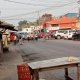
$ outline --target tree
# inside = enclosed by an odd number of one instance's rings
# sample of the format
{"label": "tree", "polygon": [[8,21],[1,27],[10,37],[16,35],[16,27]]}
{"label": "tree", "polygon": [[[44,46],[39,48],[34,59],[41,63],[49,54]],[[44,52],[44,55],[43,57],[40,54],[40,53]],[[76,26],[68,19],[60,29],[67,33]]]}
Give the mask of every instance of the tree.
{"label": "tree", "polygon": [[19,24],[18,29],[21,30],[23,29],[21,28],[28,27],[28,22],[25,20],[21,21],[17,24]]}
{"label": "tree", "polygon": [[27,21],[25,20],[24,21],[20,21],[18,24],[20,25],[18,26],[22,26],[27,24]]}
{"label": "tree", "polygon": [[46,13],[44,14],[38,19],[36,23],[39,24],[41,24],[52,19],[52,14],[48,14]]}
{"label": "tree", "polygon": [[23,29],[21,28],[29,28],[30,26],[34,26],[35,24],[35,22],[30,22],[29,20],[29,22],[25,20],[21,21],[17,24],[19,24],[18,29],[21,30]]}
{"label": "tree", "polygon": [[48,20],[51,20],[52,18],[52,14],[47,14],[46,12],[43,16],[42,14],[42,18],[44,18]]}
{"label": "tree", "polygon": [[43,16],[42,14],[42,18],[45,22],[52,19],[52,14],[47,14],[46,12]]}

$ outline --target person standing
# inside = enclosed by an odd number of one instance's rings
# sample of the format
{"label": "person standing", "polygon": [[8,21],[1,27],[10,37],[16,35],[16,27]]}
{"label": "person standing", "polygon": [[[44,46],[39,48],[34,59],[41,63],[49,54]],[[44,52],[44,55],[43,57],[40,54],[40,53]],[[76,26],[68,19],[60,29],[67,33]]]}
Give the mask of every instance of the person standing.
{"label": "person standing", "polygon": [[17,41],[17,37],[18,36],[14,35],[14,45],[16,45]]}
{"label": "person standing", "polygon": [[23,43],[23,38],[21,34],[20,37],[19,42],[21,46]]}

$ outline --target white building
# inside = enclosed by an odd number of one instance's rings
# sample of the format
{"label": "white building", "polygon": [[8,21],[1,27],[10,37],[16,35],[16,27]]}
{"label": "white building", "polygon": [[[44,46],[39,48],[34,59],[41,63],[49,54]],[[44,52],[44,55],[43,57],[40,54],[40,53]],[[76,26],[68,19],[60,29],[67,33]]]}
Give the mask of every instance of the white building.
{"label": "white building", "polygon": [[33,29],[31,28],[22,28],[22,31],[29,33],[33,32]]}

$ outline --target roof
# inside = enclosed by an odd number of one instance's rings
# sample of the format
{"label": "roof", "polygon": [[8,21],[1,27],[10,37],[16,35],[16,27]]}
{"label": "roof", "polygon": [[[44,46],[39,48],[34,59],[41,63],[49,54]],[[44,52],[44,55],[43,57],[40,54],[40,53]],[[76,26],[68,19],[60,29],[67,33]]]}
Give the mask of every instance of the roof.
{"label": "roof", "polygon": [[55,18],[50,21],[45,22],[48,23],[53,24],[57,24],[68,23],[75,23],[76,22],[76,18],[75,17],[71,18],[69,18],[65,16],[61,17],[63,18],[57,19]]}
{"label": "roof", "polygon": [[59,20],[55,18],[50,21],[45,22],[47,23],[54,24],[58,24],[59,22]]}
{"label": "roof", "polygon": [[15,31],[17,29],[14,29],[15,26],[6,22],[0,21],[0,28],[3,28]]}
{"label": "roof", "polygon": [[63,16],[60,20],[59,18],[59,23],[75,23],[76,22],[76,18],[75,17],[71,18],[69,18],[65,16]]}
{"label": "roof", "polygon": [[78,14],[79,13],[68,13],[63,16],[65,16],[70,18],[75,17],[77,18]]}

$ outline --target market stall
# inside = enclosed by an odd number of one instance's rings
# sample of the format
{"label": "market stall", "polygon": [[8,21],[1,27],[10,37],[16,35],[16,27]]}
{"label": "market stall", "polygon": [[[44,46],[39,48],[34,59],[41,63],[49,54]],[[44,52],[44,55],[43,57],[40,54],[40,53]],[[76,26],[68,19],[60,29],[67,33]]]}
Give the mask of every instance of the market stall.
{"label": "market stall", "polygon": [[16,27],[11,24],[9,24],[5,22],[0,21],[0,48],[1,46],[0,51],[2,54],[4,51],[8,51],[9,50],[8,41],[8,33],[7,35],[6,30],[10,30],[14,31],[17,30],[13,28]]}

